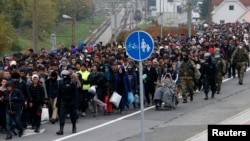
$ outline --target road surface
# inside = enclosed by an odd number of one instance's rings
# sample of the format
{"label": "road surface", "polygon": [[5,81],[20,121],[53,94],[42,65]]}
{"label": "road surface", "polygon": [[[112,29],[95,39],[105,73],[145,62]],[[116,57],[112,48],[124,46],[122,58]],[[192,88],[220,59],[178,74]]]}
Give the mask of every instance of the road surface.
{"label": "road surface", "polygon": [[[228,124],[232,123],[239,124],[250,123],[250,112],[249,108],[250,104],[249,100],[250,96],[249,92],[250,86],[250,75],[247,71],[243,85],[238,85],[238,82],[237,78],[225,79],[222,87],[221,94],[216,94],[215,99],[203,100],[204,96],[203,92],[197,93],[194,96],[194,101],[186,104],[180,103],[176,110],[171,111],[167,110],[161,110],[157,111],[152,107],[147,107],[145,110],[145,120],[144,125],[145,137],[145,141],[206,141],[206,130],[208,124],[213,124],[224,123]],[[58,123],[53,125],[50,123],[46,123],[42,124],[42,127],[45,131],[39,134],[35,134],[30,131],[28,135],[21,138],[14,136],[12,140],[15,141],[58,141],[101,141],[139,141],[141,138],[140,113],[140,109],[131,109],[122,116],[117,113],[113,113],[110,115],[105,116],[100,113],[94,118],[90,112],[87,113],[87,117],[80,117],[80,118],[77,124],[77,128],[78,132],[76,134],[72,134],[70,121],[68,118],[63,137],[55,134],[59,127]],[[6,135],[0,134],[0,140],[4,139]],[[246,118],[240,118],[237,116],[242,116]],[[239,121],[234,119],[238,117]]]}

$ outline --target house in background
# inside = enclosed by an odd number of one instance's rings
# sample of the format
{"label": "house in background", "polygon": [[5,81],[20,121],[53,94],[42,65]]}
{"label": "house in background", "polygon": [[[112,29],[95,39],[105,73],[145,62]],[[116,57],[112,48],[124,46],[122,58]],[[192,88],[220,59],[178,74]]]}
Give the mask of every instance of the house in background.
{"label": "house in background", "polygon": [[246,22],[250,23],[250,8],[247,12],[242,15],[239,19],[239,21]]}
{"label": "house in background", "polygon": [[222,23],[235,22],[237,21],[242,22],[247,22],[249,19],[250,4],[250,0],[212,0],[213,11],[212,12],[212,21],[215,23]]}
{"label": "house in background", "polygon": [[[158,23],[164,25],[164,26],[168,26],[177,27],[180,23],[184,23],[184,19],[179,16],[182,11],[181,9],[186,6],[187,2],[187,0],[156,0],[156,14],[157,12],[159,16],[158,21]],[[161,14],[162,16],[162,17],[160,16]]]}

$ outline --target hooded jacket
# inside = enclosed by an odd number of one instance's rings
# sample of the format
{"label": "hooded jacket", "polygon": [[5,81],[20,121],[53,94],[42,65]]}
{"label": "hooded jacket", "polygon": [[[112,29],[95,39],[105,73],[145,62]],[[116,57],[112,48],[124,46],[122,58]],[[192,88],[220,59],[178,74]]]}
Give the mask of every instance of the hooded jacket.
{"label": "hooded jacket", "polygon": [[13,87],[13,91],[11,92],[6,90],[4,94],[4,98],[3,98],[4,100],[6,112],[13,113],[11,114],[21,111],[24,105],[24,97],[22,93],[19,89],[15,88],[15,86],[13,82],[7,82],[6,87],[8,86],[12,86]]}

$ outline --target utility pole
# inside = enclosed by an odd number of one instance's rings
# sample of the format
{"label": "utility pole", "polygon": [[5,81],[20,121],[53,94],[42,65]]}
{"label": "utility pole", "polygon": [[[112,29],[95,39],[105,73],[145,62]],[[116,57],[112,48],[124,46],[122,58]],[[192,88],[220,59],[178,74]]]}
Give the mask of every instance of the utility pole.
{"label": "utility pole", "polygon": [[[71,28],[72,32],[72,35],[71,36],[72,40],[71,45],[76,45],[76,22],[77,10],[84,8],[86,6],[81,6],[81,8],[77,8],[76,6],[73,6],[73,0],[71,0],[72,5],[71,6],[70,8],[71,12],[71,18],[70,16],[64,17],[62,18],[71,19],[72,30]],[[63,8],[66,8],[66,6],[63,6]]]}
{"label": "utility pole", "polygon": [[[162,40],[163,35],[162,31],[163,33],[162,29],[163,31],[163,20],[162,7],[162,0],[160,0],[160,20],[161,24],[160,28],[161,26],[160,31],[160,36]],[[164,5],[163,6],[164,8]]]}
{"label": "utility pole", "polygon": [[117,33],[117,15],[116,11],[117,5],[117,0],[116,1],[114,7],[115,11],[114,9],[115,14],[114,12],[115,16],[114,14],[115,18],[114,16],[115,24],[115,29],[114,36],[114,40],[116,43]]}
{"label": "utility pole", "polygon": [[213,1],[209,0],[208,5],[209,3],[208,8],[208,24],[210,25],[212,21],[212,14],[211,16],[212,8],[212,2]]}
{"label": "utility pole", "polygon": [[94,13],[94,0],[92,0],[91,7],[91,30],[93,34],[94,25],[94,21],[93,19]]}
{"label": "utility pole", "polygon": [[76,8],[72,8],[72,45],[75,45],[76,43],[75,31],[76,21]]}
{"label": "utility pole", "polygon": [[37,0],[33,0],[33,24],[32,22],[33,25],[32,26],[33,30],[32,28],[33,32],[33,49],[34,53],[37,53],[37,38],[38,40],[37,35]]}
{"label": "utility pole", "polygon": [[144,9],[145,13],[145,23],[147,20],[147,0],[145,0],[145,11]]}
{"label": "utility pole", "polygon": [[117,35],[116,31],[117,33],[117,17],[116,8],[117,0],[114,2],[112,2],[112,15],[114,19],[113,21],[114,21],[113,37],[113,41],[116,42]]}
{"label": "utility pole", "polygon": [[189,40],[191,37],[192,22],[191,24],[192,21],[192,14],[191,16],[192,12],[191,14],[192,10],[192,1],[190,0],[188,0],[188,12],[187,16],[188,24],[188,34]]}
{"label": "utility pole", "polygon": [[[138,16],[136,15],[137,14],[136,12],[138,12],[138,0],[136,0],[136,7],[135,10],[133,9],[133,11],[132,11],[132,16]],[[136,24],[135,26],[137,30],[137,24],[138,24],[138,20],[135,20],[135,23]],[[142,2],[140,1],[140,2]],[[141,10],[140,11],[141,12]],[[131,23],[132,24],[132,22]],[[142,15],[141,15],[142,16]],[[141,18],[142,18],[142,17]]]}
{"label": "utility pole", "polygon": [[[74,7],[72,4],[71,8],[72,14],[72,45],[76,45],[76,24],[77,10],[81,9],[85,7],[86,6],[82,5],[81,8],[77,8],[75,4]],[[71,1],[73,5],[73,0],[71,0]]]}

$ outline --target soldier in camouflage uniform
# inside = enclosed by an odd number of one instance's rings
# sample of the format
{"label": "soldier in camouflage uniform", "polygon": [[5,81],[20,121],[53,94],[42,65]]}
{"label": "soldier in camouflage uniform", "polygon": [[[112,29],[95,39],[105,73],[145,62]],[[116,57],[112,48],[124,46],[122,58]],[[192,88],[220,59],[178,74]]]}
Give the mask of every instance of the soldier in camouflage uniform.
{"label": "soldier in camouflage uniform", "polygon": [[226,63],[224,59],[221,55],[220,53],[220,49],[218,48],[216,48],[215,51],[214,57],[214,61],[216,65],[217,71],[217,76],[215,81],[216,85],[216,90],[217,94],[220,94],[222,81],[223,77],[226,73]]}
{"label": "soldier in camouflage uniform", "polygon": [[188,55],[184,54],[186,55],[183,55],[183,61],[180,66],[179,69],[179,76],[181,88],[182,91],[183,103],[187,103],[187,90],[189,90],[190,96],[190,101],[193,101],[194,87],[194,86],[195,69],[196,69],[194,62],[190,59],[189,59]]}
{"label": "soldier in camouflage uniform", "polygon": [[244,74],[246,69],[246,65],[248,61],[249,57],[248,56],[248,51],[243,46],[244,43],[243,42],[239,42],[238,46],[237,47],[233,53],[232,57],[231,58],[231,62],[234,63],[235,63],[238,75],[239,80],[239,84],[242,85],[243,83]]}

